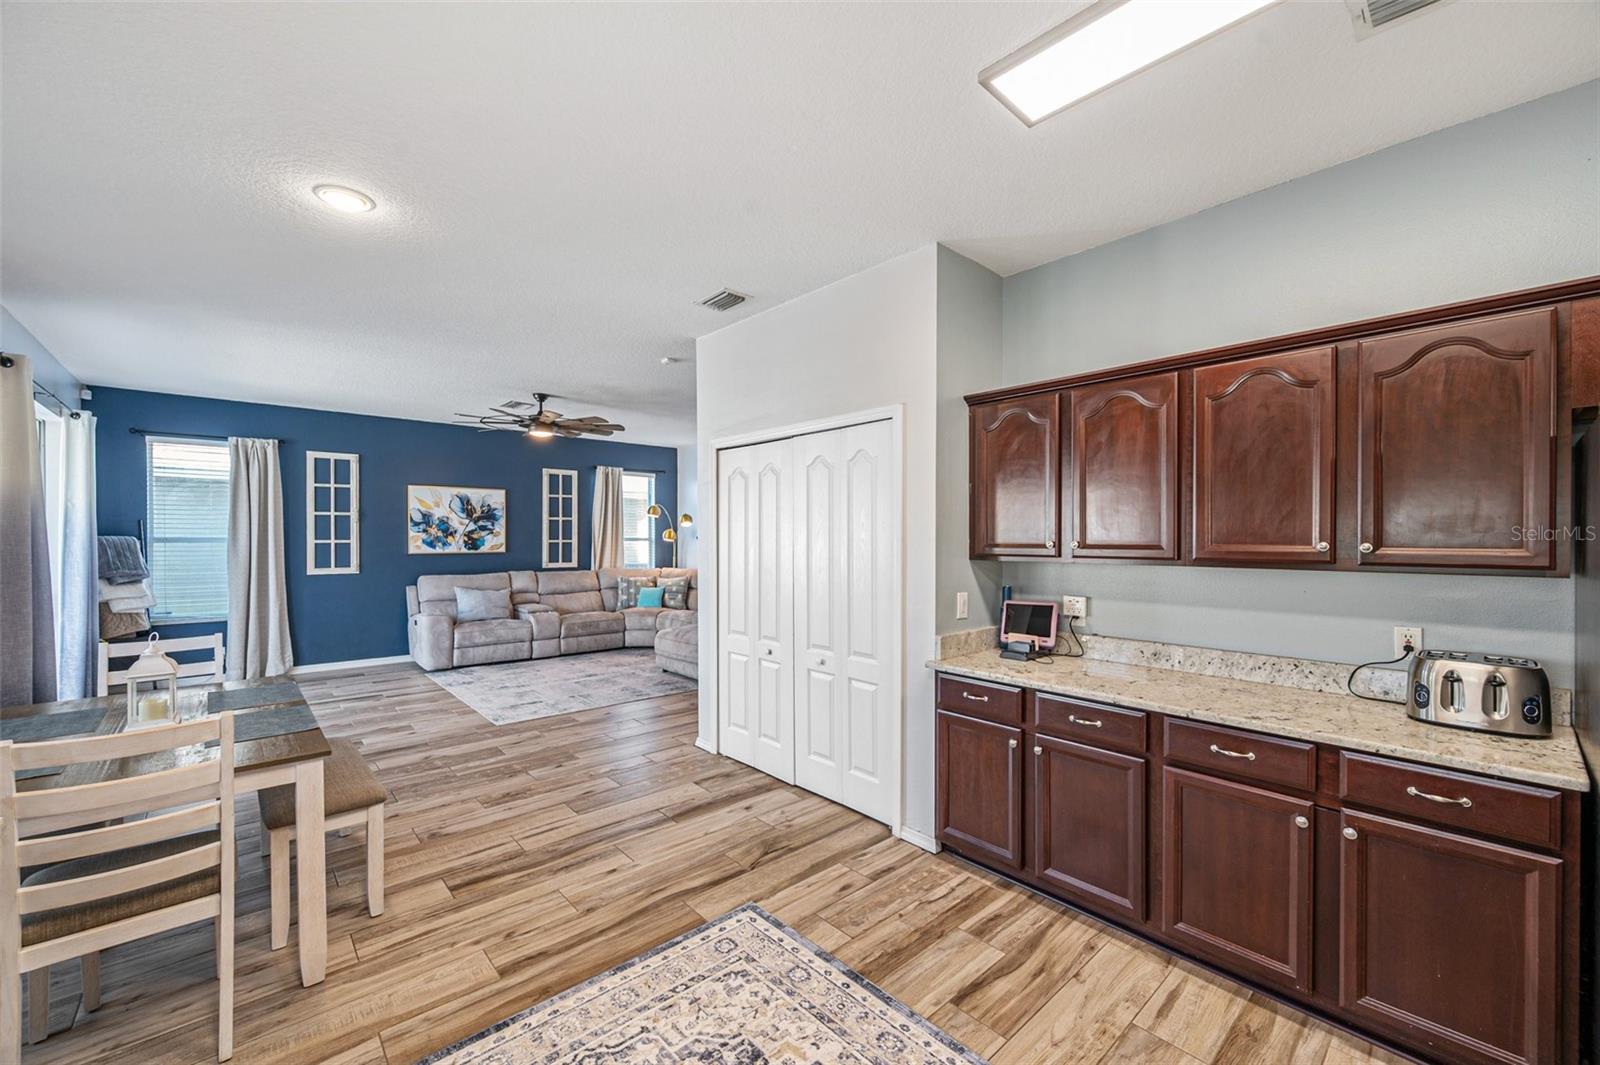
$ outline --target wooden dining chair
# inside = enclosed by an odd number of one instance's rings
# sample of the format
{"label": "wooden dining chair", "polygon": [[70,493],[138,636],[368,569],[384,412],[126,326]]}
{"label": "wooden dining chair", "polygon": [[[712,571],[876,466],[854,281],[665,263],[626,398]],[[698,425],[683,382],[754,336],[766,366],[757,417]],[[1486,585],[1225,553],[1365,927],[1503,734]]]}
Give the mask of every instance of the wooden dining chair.
{"label": "wooden dining chair", "polygon": [[[0,742],[0,900],[0,976],[8,993],[0,994],[0,1060],[18,1062],[21,1052],[21,975],[28,974],[30,1032],[36,1042],[47,1033],[49,968],[54,963],[83,958],[84,1008],[94,1010],[100,1001],[98,951],[204,920],[215,921],[219,991],[218,1061],[228,1060],[233,1052],[233,972],[235,865],[233,751],[234,722],[231,713],[115,734],[32,743]],[[159,762],[171,766],[119,779],[17,792],[18,771],[140,758],[178,751]],[[186,748],[218,743],[216,756]],[[40,867],[24,879],[21,869]]]}
{"label": "wooden dining chair", "polygon": [[[224,681],[225,658],[223,638],[221,633],[202,636],[165,639],[159,641],[159,649],[166,654],[197,651],[209,651],[208,655],[195,660],[179,663],[179,678],[205,678],[208,682],[220,684]],[[147,640],[132,640],[112,643],[102,640],[98,646],[97,695],[108,696],[110,688],[125,685],[128,670],[111,670],[112,660],[136,658],[144,652],[148,645]]]}

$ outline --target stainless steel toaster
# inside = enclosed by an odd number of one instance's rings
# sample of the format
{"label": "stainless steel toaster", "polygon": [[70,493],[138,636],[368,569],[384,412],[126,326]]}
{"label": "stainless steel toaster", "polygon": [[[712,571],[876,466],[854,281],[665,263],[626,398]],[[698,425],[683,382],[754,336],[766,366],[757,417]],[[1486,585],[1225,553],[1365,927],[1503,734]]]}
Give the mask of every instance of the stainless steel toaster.
{"label": "stainless steel toaster", "polygon": [[1427,649],[1414,657],[1409,676],[1408,717],[1426,722],[1527,737],[1545,737],[1553,733],[1548,678],[1537,661],[1512,656]]}

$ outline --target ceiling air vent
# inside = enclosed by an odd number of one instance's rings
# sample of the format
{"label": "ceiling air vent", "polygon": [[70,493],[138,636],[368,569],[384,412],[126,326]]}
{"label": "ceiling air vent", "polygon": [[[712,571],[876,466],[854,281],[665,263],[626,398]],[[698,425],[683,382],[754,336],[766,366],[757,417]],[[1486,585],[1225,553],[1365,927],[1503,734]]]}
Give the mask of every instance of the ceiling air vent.
{"label": "ceiling air vent", "polygon": [[514,410],[526,408],[532,408],[532,404],[524,401],[514,399],[498,404],[501,409]]}
{"label": "ceiling air vent", "polygon": [[726,312],[746,302],[748,296],[729,289],[724,289],[709,297],[699,301],[699,305],[721,312]]}
{"label": "ceiling air vent", "polygon": [[1439,0],[1346,0],[1356,27],[1358,36],[1366,36],[1385,26],[1439,2]]}

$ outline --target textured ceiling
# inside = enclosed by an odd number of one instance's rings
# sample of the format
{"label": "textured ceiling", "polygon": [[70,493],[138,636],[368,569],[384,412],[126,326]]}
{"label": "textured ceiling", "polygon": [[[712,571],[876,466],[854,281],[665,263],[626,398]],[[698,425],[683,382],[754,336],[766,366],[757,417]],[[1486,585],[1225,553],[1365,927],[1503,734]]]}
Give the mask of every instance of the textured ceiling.
{"label": "textured ceiling", "polygon": [[[693,438],[693,338],[902,252],[939,240],[1006,275],[1336,163],[1600,76],[1600,4],[1452,2],[1358,43],[1343,3],[1290,2],[1028,131],[976,84],[977,71],[1083,6],[1069,3],[519,5],[415,4],[4,4],[0,182],[0,300],[84,381],[435,420],[541,388],[570,397],[552,405],[569,414],[609,413],[631,426],[627,439],[671,443]],[[379,199],[373,216],[336,216],[308,198],[317,181],[352,184]],[[726,284],[753,295],[746,307],[722,316],[693,304]]]}

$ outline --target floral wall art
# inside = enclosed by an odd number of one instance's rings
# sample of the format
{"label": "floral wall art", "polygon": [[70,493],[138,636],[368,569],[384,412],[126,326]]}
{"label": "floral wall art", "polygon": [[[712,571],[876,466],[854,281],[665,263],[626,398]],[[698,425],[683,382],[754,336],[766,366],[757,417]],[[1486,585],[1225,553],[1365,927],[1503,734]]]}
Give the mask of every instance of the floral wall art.
{"label": "floral wall art", "polygon": [[408,490],[408,554],[469,554],[502,553],[506,552],[506,490],[498,489],[425,485],[409,485]]}

